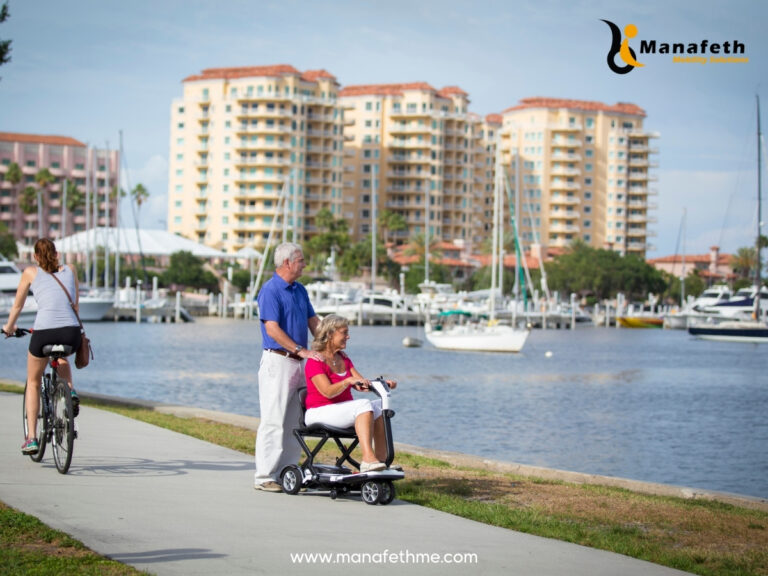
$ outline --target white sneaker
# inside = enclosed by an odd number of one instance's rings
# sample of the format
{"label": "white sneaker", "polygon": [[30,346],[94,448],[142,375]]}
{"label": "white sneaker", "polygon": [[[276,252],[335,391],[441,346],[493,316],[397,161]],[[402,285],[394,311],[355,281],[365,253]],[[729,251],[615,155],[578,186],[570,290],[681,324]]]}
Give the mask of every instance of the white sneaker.
{"label": "white sneaker", "polygon": [[375,461],[373,462],[362,462],[360,468],[360,472],[363,473],[378,471],[385,470],[387,465],[381,462]]}

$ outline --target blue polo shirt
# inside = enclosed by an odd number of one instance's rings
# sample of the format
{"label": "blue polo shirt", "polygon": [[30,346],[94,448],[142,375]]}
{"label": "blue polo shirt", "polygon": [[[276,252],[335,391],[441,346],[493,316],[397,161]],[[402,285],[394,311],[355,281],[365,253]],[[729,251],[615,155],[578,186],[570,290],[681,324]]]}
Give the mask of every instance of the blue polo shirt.
{"label": "blue polo shirt", "polygon": [[298,344],[306,348],[308,343],[308,319],[316,315],[304,286],[298,282],[288,283],[275,273],[272,278],[263,285],[257,297],[264,349],[281,349],[282,347],[267,334],[264,322],[269,321],[276,321],[281,329]]}

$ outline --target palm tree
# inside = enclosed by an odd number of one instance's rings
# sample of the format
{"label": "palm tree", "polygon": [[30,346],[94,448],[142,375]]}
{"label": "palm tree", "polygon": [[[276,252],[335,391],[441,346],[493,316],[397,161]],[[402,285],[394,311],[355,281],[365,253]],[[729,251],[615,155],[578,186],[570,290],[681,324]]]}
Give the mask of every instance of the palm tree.
{"label": "palm tree", "polygon": [[66,207],[69,212],[74,212],[79,208],[85,204],[85,195],[73,181],[68,181],[66,189]]}
{"label": "palm tree", "polygon": [[405,219],[401,214],[387,210],[385,210],[379,214],[378,225],[382,232],[382,238],[386,246],[388,240],[389,233],[405,230],[407,226]]}
{"label": "palm tree", "polygon": [[[426,254],[425,245],[425,238],[423,233],[417,233],[411,237],[405,249],[405,255],[410,256],[419,256],[419,258],[423,260]],[[442,255],[442,251],[440,248],[441,240],[434,236],[430,236],[429,247],[430,261],[433,257],[439,259]]]}
{"label": "palm tree", "polygon": [[19,206],[23,213],[27,215],[34,213],[36,211],[38,204],[38,191],[32,186],[26,186],[19,198]]}
{"label": "palm tree", "polygon": [[141,266],[145,283],[148,281],[143,251],[141,245],[141,239],[139,231],[139,215],[140,207],[149,196],[148,190],[139,182],[130,192],[130,196],[135,201],[136,210],[134,213],[134,219],[137,241],[139,249]]}
{"label": "palm tree", "polygon": [[731,258],[731,266],[733,270],[739,277],[750,278],[756,262],[756,251],[754,247],[743,247],[738,249],[736,254]]}
{"label": "palm tree", "polygon": [[35,174],[35,181],[38,185],[37,198],[38,226],[38,237],[42,238],[44,234],[43,227],[43,219],[42,214],[43,204],[42,193],[47,190],[48,186],[54,182],[55,178],[48,168],[42,168]]}
{"label": "palm tree", "polygon": [[[22,171],[20,167],[16,162],[9,163],[8,169],[5,174],[5,180],[11,183],[14,194],[18,199],[18,191],[19,185],[23,179],[23,175]],[[20,198],[16,201],[20,203]]]}

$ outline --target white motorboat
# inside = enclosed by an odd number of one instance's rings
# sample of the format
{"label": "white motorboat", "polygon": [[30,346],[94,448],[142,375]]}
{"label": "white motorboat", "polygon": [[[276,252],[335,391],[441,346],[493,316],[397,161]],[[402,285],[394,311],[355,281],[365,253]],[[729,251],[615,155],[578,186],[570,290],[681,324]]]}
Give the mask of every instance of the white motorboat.
{"label": "white motorboat", "polygon": [[343,299],[331,299],[313,306],[317,315],[337,314],[344,317],[351,322],[381,324],[389,324],[416,323],[421,320],[421,312],[415,308],[397,292],[393,290],[358,293],[351,298],[347,297]]}
{"label": "white motorboat", "polygon": [[[7,318],[14,301],[17,289],[22,276],[22,272],[14,262],[3,258],[0,262],[0,324],[3,324]],[[29,323],[33,321],[37,312],[37,304],[33,297],[28,297],[16,324]]]}
{"label": "white motorboat", "polygon": [[115,297],[113,291],[109,290],[99,290],[93,289],[88,291],[80,293],[78,302],[80,319],[84,322],[91,321],[100,321],[105,319],[114,308]]}

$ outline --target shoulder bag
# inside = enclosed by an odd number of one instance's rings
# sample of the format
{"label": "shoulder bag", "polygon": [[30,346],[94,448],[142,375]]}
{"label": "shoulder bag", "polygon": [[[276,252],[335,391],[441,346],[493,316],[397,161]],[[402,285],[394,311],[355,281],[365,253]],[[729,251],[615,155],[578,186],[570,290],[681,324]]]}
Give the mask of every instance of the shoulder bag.
{"label": "shoulder bag", "polygon": [[51,275],[61,287],[67,296],[71,307],[77,319],[81,329],[81,340],[80,345],[75,354],[75,366],[79,369],[85,368],[94,357],[90,342],[86,335],[83,325],[73,301],[69,293],[60,280],[53,273]]}

